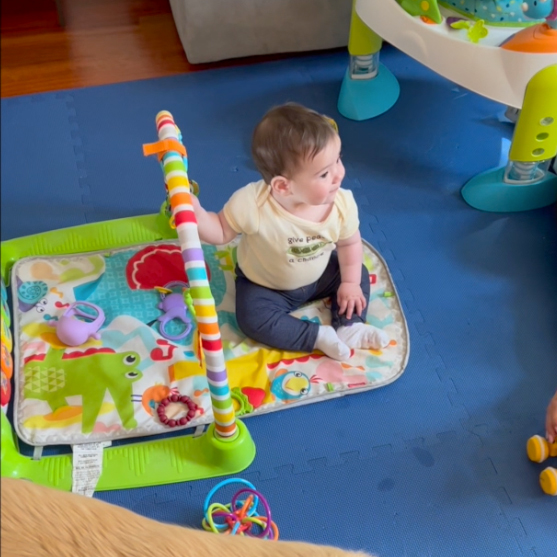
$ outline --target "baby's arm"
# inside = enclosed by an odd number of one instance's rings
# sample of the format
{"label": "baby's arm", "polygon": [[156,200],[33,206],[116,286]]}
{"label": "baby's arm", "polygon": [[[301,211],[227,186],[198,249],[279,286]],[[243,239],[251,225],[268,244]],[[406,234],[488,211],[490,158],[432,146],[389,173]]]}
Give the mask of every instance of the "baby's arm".
{"label": "baby's arm", "polygon": [[227,244],[237,237],[237,233],[231,228],[222,211],[218,213],[208,212],[201,206],[196,196],[192,195],[192,201],[198,224],[198,228],[200,239],[205,242],[210,244],[217,245]]}
{"label": "baby's arm", "polygon": [[360,285],[362,274],[363,253],[360,232],[358,231],[350,237],[337,243],[337,248],[341,277],[341,284],[337,294],[339,306],[339,313],[342,314],[346,311],[346,315],[347,319],[351,319],[354,309],[359,316],[366,304],[366,300],[364,296]]}
{"label": "baby's arm", "polygon": [[549,442],[553,443],[557,441],[557,392],[556,392],[549,404],[547,411],[546,420],[546,436]]}

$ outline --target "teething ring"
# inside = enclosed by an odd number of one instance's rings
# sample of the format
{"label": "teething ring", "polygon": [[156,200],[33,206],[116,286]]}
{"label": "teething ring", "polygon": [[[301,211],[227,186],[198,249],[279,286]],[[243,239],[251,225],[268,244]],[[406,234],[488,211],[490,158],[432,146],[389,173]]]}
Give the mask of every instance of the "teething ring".
{"label": "teething ring", "polygon": [[[224,480],[212,488],[205,499],[204,506],[203,510],[205,519],[209,520],[209,508],[211,500],[215,493],[225,486],[236,483],[246,486],[251,489],[255,490],[255,486],[250,482],[246,480],[239,478],[233,478]],[[259,501],[259,498],[256,496],[254,500],[253,507],[248,513],[250,516],[254,514]],[[231,505],[229,504],[225,506],[221,505],[231,512]]]}
{"label": "teething ring", "polygon": [[[174,394],[167,397],[160,402],[157,408],[158,417],[161,423],[171,428],[179,426],[183,426],[193,419],[198,407],[190,398],[184,395],[176,395]],[[171,403],[180,403],[186,406],[188,409],[187,415],[177,420],[168,418],[166,411],[166,407]]]}
{"label": "teething ring", "polygon": [[252,412],[254,407],[249,403],[248,397],[237,388],[231,389],[231,398],[237,402],[239,407],[235,412],[235,416],[239,417]]}
{"label": "teething ring", "polygon": [[[204,530],[218,534],[246,536],[272,540],[279,540],[279,531],[277,526],[272,520],[269,505],[263,496],[249,481],[239,478],[233,478],[223,481],[212,488],[205,499],[203,507],[204,517],[201,524]],[[223,487],[234,483],[238,483],[246,486],[235,494],[229,504],[211,503],[211,500],[217,491]],[[263,505],[264,511],[261,516],[258,511],[259,502]],[[247,495],[246,499],[242,499],[242,495]],[[254,524],[260,532],[255,531]]]}
{"label": "teething ring", "polygon": [[[163,287],[155,287],[160,296],[160,302],[157,307],[164,312],[157,320],[159,321],[159,333],[166,339],[172,341],[178,341],[187,337],[192,330],[192,324],[187,315],[188,311],[194,316],[194,310],[188,305],[186,300],[188,283],[181,281],[171,281]],[[180,321],[184,324],[184,328],[178,335],[171,335],[166,329],[168,322]],[[167,296],[173,296],[173,302],[169,305],[165,307],[165,300]],[[181,295],[173,290],[177,285],[181,288],[184,295],[183,300]]]}
{"label": "teething ring", "polygon": [[168,322],[175,321],[175,319],[171,320],[172,321],[164,322],[160,321],[159,330],[161,335],[168,340],[175,341],[180,340],[186,337],[190,332],[192,327],[191,323],[187,323],[183,321],[185,328],[179,335],[172,335],[166,332],[166,325]]}
{"label": "teething ring", "polygon": [[[248,488],[244,488],[237,492],[233,497],[231,503],[231,508],[236,508],[239,498],[243,494],[250,494],[258,498],[258,499],[263,505],[265,512],[265,516],[259,516],[255,517],[250,515],[248,511],[247,519],[258,519],[264,522],[264,526],[263,531],[259,534],[254,534],[253,537],[261,538],[265,538],[272,532],[271,523],[272,522],[270,509],[268,504],[263,495],[254,489]],[[254,505],[251,510],[255,511],[257,507]]]}

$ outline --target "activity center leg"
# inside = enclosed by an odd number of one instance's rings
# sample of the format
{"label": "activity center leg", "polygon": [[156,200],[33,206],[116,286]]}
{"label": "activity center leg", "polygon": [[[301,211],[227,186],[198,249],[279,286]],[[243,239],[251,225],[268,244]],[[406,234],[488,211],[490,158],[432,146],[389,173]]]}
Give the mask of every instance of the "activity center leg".
{"label": "activity center leg", "polygon": [[397,102],[400,92],[400,87],[396,78],[387,67],[379,62],[382,39],[363,22],[356,11],[356,0],[353,3],[348,48],[350,56],[350,62],[342,83],[338,103],[338,110],[345,117],[353,120],[360,121],[379,116],[389,110]]}
{"label": "activity center leg", "polygon": [[557,176],[549,171],[550,164],[557,152],[557,64],[544,68],[531,79],[527,87],[522,108],[519,114],[506,167],[496,168],[482,173],[470,180],[462,189],[462,196],[469,205],[480,210],[494,212],[512,212],[530,210],[553,204],[557,199]]}

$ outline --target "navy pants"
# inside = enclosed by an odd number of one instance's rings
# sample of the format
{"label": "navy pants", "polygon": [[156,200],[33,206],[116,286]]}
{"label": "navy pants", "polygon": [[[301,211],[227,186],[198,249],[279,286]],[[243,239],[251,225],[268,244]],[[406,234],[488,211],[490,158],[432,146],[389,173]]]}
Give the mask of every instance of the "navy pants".
{"label": "navy pants", "polygon": [[339,308],[337,300],[337,291],[341,283],[341,277],[337,252],[333,250],[329,263],[320,279],[314,283],[294,290],[284,291],[274,290],[255,284],[246,277],[237,265],[236,270],[236,314],[238,325],[244,334],[259,343],[283,350],[309,352],[313,351],[320,324],[292,317],[289,313],[298,309],[304,304],[312,301],[331,297],[332,326],[336,329],[341,326],[353,323],[365,323],[370,290],[369,271],[362,264],[361,287],[367,304],[359,317],[355,312],[351,319],[346,319],[345,315],[338,315]]}

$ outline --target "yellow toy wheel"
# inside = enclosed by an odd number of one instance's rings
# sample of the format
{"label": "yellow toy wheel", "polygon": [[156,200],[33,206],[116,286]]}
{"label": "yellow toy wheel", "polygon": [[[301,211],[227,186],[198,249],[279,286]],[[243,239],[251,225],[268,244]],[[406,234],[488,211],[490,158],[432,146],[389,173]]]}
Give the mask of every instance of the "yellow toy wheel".
{"label": "yellow toy wheel", "polygon": [[557,469],[549,467],[542,471],[539,479],[541,488],[547,495],[557,496]]}
{"label": "yellow toy wheel", "polygon": [[535,435],[528,440],[527,445],[527,452],[528,456],[531,461],[540,463],[545,461],[549,456],[549,447],[548,443],[546,439],[539,435]]}

